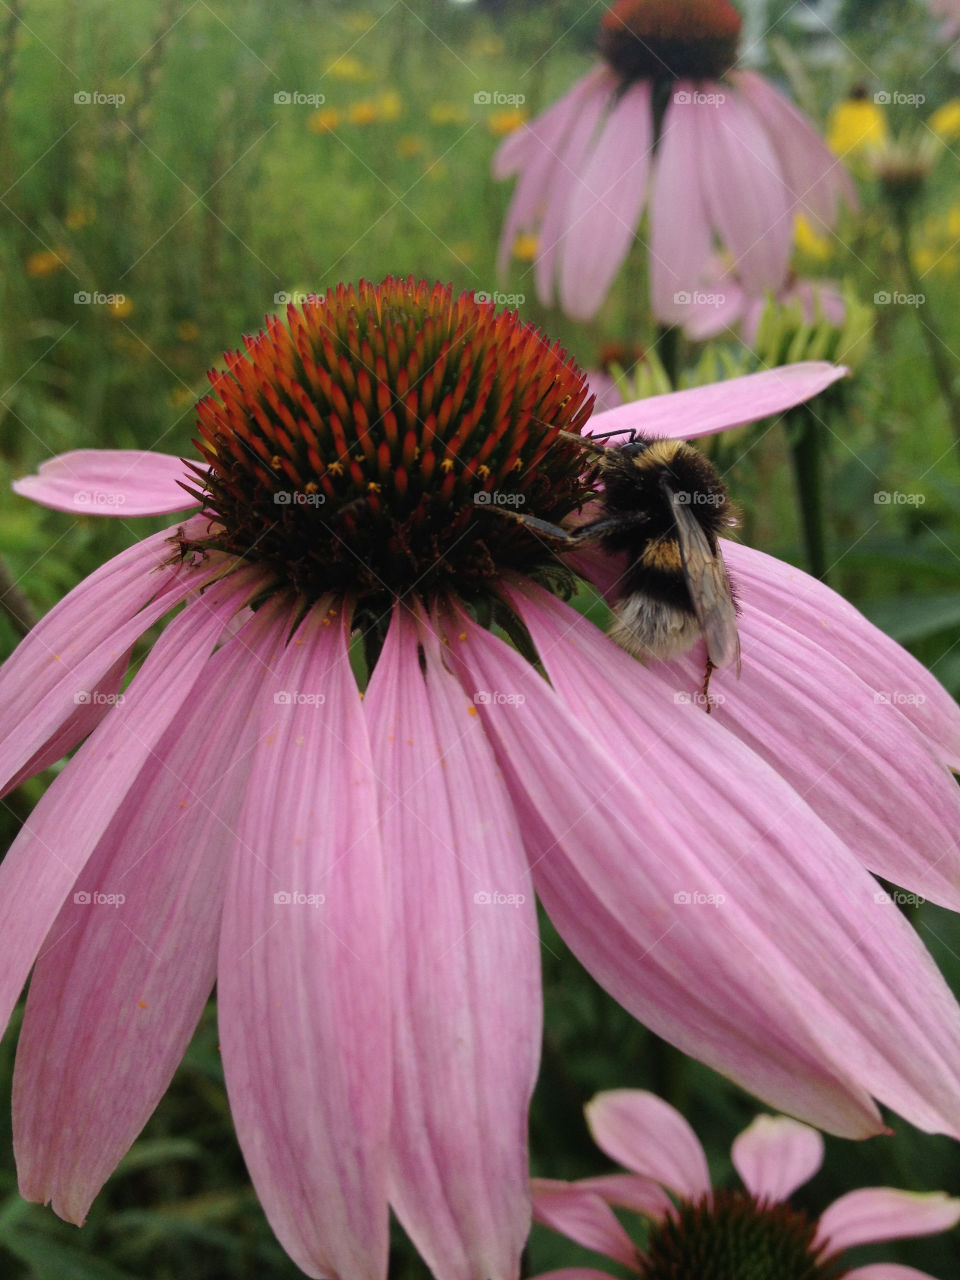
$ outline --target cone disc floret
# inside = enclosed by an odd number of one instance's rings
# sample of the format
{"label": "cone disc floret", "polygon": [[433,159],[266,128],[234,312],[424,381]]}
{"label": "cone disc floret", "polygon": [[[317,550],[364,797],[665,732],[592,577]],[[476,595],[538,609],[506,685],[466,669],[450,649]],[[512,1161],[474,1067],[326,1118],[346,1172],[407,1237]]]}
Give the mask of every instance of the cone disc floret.
{"label": "cone disc floret", "polygon": [[730,0],[620,0],[609,7],[602,21],[599,42],[601,52],[615,71],[626,80],[718,79],[734,65],[738,55],[742,17]]}
{"label": "cone disc floret", "polygon": [[848,1272],[838,1257],[824,1258],[826,1246],[814,1246],[817,1223],[785,1203],[759,1204],[750,1194],[734,1191],[719,1191],[697,1201],[682,1202],[672,1214],[653,1226],[639,1270],[643,1280],[839,1280]]}
{"label": "cone disc floret", "polygon": [[587,491],[581,450],[559,432],[579,434],[592,409],[584,376],[565,352],[511,312],[498,313],[492,303],[411,278],[338,287],[266,320],[266,328],[225,357],[226,368],[209,374],[213,391],[198,404],[199,448],[207,466],[198,466],[195,492],[212,518],[209,545],[269,566],[275,581],[314,600],[329,590],[351,595],[360,610],[382,612],[410,590],[425,598],[452,591],[470,599],[506,567],[532,573],[548,557],[542,543],[509,513],[529,513],[556,522],[580,505]]}

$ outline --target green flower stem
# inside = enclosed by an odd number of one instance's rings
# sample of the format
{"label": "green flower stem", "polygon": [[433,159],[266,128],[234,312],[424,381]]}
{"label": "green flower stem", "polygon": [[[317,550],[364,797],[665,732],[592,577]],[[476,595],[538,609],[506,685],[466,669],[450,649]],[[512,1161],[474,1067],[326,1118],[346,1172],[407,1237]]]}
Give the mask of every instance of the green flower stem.
{"label": "green flower stem", "polygon": [[810,573],[825,582],[828,568],[823,490],[823,424],[808,406],[802,405],[786,414],[805,549]]}
{"label": "green flower stem", "polygon": [[[917,319],[929,354],[930,360],[945,406],[957,449],[960,455],[960,403],[955,386],[956,360],[940,336],[940,331],[928,302],[924,303],[924,315],[916,308]],[[890,201],[898,236],[899,249],[903,269],[910,293],[917,295],[923,294],[923,287],[912,258],[910,212],[906,201]]]}

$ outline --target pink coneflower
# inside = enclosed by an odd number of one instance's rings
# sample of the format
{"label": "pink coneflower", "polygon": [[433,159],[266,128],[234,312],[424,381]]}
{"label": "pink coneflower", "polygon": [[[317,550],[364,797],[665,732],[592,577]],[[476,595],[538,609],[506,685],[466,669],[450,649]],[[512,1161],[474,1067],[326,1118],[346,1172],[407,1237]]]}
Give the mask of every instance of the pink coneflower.
{"label": "pink coneflower", "polygon": [[939,38],[944,41],[954,41],[960,32],[960,0],[930,0],[929,8],[933,16],[943,20],[938,32]]}
{"label": "pink coneflower", "polygon": [[[534,1180],[534,1217],[592,1251],[602,1253],[648,1280],[711,1280],[730,1277],[768,1280],[935,1280],[926,1273],[892,1264],[876,1264],[850,1269],[844,1252],[859,1245],[943,1232],[960,1222],[960,1201],[940,1192],[917,1194],[884,1187],[859,1189],[840,1197],[815,1220],[790,1205],[788,1198],[820,1169],[825,1153],[819,1132],[784,1116],[760,1115],[733,1143],[730,1155],[745,1190],[713,1189],[702,1145],[684,1117],[656,1095],[638,1090],[618,1090],[599,1094],[586,1106],[588,1125],[599,1148],[631,1173],[603,1175],[571,1183],[542,1179]],[[636,1247],[610,1206],[632,1210],[648,1220],[650,1232],[642,1249]],[[583,1280],[610,1280],[605,1272],[585,1267],[541,1275]]]}
{"label": "pink coneflower", "polygon": [[789,264],[794,214],[802,211],[819,227],[834,225],[841,200],[856,203],[851,179],[799,111],[755,71],[735,70],[742,19],[730,0],[620,0],[605,10],[599,44],[604,60],[545,113],[502,143],[493,163],[496,178],[520,175],[502,235],[499,267],[504,273],[518,232],[537,232],[540,248],[534,271],[539,298],[581,319],[594,316],[634,240],[644,208],[649,210],[649,270],[653,312],[664,323],[683,323],[685,309],[674,297],[697,288],[717,241],[732,255],[738,275],[754,297],[781,286]]}
{"label": "pink coneflower", "polygon": [[[525,1121],[538,1064],[541,1012],[535,891],[574,951],[602,984],[657,1032],[783,1109],[852,1137],[883,1128],[873,1095],[922,1127],[960,1135],[960,1011],[916,935],[863,864],[955,906],[958,793],[946,767],[960,759],[960,712],[928,673],[832,592],[758,552],[730,548],[743,603],[743,680],[714,676],[727,702],[709,717],[691,695],[702,682],[639,664],[552,593],[573,587],[572,572],[505,508],[559,523],[594,494],[579,434],[591,413],[583,374],[535,329],[449,288],[391,280],[332,291],[244,340],[199,406],[198,461],[123,451],[78,451],[49,461],[17,490],[59,510],[132,516],[201,509],[103,565],[44,618],[0,672],[0,775],[12,785],[75,748],[0,866],[3,1022],[35,963],[14,1073],[14,1135],[23,1194],[78,1222],[163,1095],[216,979],[224,1069],[240,1144],[270,1222],[287,1251],[309,1276],[382,1277],[386,1266],[388,1202],[437,1276],[513,1278],[529,1223]],[[843,371],[810,363],[653,399],[591,418],[590,427],[693,436],[783,411],[833,382]],[[130,684],[123,686],[132,646],[154,623],[175,613]],[[353,662],[371,672],[361,701]]]}

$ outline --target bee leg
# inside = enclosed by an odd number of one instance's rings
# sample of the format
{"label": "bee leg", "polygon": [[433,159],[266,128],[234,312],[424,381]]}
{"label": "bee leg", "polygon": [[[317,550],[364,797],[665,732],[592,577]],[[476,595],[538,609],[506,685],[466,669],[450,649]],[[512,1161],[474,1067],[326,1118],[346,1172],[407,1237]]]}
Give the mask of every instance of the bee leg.
{"label": "bee leg", "polygon": [[708,657],[706,662],[704,682],[700,691],[700,696],[706,705],[706,713],[709,715],[712,709],[712,705],[708,693],[710,681],[713,672],[716,668]]}

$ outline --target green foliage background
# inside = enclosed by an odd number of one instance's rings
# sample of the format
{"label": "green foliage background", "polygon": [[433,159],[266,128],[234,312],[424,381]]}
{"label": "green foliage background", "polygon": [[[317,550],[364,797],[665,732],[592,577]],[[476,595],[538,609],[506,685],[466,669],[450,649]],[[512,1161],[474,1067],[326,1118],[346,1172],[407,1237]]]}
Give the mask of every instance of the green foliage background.
{"label": "green foliage background", "polygon": [[[80,447],[136,447],[189,454],[194,401],[205,390],[205,371],[274,309],[278,291],[319,291],[345,280],[399,273],[453,281],[455,288],[523,293],[520,309],[590,367],[604,341],[654,342],[643,301],[641,254],[631,260],[597,320],[580,326],[536,303],[529,263],[515,260],[509,280],[497,281],[493,258],[509,191],[488,176],[497,138],[492,110],[473,101],[480,89],[523,94],[531,115],[562,94],[589,65],[597,11],[570,0],[471,5],[432,0],[290,0],[278,6],[239,0],[23,0],[0,9],[0,489],[0,551],[30,602],[42,613],[94,567],[164,521],[69,517],[9,495],[8,482],[58,453]],[[828,526],[832,583],[920,656],[954,692],[960,690],[960,461],[922,341],[927,312],[889,305],[876,311],[869,355],[829,413]],[[286,1277],[300,1274],[275,1243],[245,1176],[225,1100],[212,1005],[168,1094],[80,1232],[16,1195],[8,1107],[16,1024],[0,1044],[0,1274],[43,1279]],[[546,1052],[531,1125],[535,1173],[580,1177],[607,1168],[586,1134],[581,1106],[598,1088],[654,1087],[683,1109],[701,1134],[717,1176],[730,1175],[729,1143],[759,1104],[636,1025],[584,975],[545,920]],[[770,5],[768,38],[752,59],[783,82],[786,70],[819,123],[853,83],[926,95],[924,107],[891,108],[891,127],[915,127],[958,91],[958,75],[920,2],[842,6],[833,37],[811,36],[788,5]],[[829,1140],[827,1166],[797,1198],[815,1214],[842,1191],[865,1184],[958,1191],[956,1146],[894,1122],[895,1135],[858,1145]],[[803,564],[785,434],[774,429],[725,459],[753,544]],[[905,287],[886,216],[869,181],[861,181],[863,208],[830,243],[829,261],[797,266],[848,281],[862,299]],[[924,287],[955,375],[960,339],[954,236],[946,228],[943,254],[924,274]],[[862,1260],[896,1259],[946,1277],[960,1274],[960,1239],[953,1236],[862,1251]],[[925,194],[919,233],[940,244],[937,220],[960,206],[956,143],[945,147]],[[913,920],[956,990],[960,990],[960,928],[954,916],[926,905]],[[537,1228],[528,1251],[529,1272],[586,1261],[583,1252]],[[29,782],[0,809],[0,835],[7,844],[50,777]],[[423,1266],[398,1231],[392,1276],[424,1275]],[[281,90],[324,95],[328,132],[312,106],[274,103]],[[75,304],[80,290],[125,294],[130,309]],[[877,490],[921,492],[924,505],[876,505]],[[126,96],[122,106],[75,103],[81,90]],[[0,654],[16,643],[9,622],[0,618]]]}

